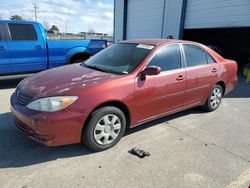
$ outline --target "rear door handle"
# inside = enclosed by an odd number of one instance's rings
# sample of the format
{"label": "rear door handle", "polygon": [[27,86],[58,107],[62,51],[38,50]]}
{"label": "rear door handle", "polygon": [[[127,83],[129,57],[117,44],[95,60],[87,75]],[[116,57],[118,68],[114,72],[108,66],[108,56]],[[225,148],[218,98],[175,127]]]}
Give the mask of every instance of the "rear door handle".
{"label": "rear door handle", "polygon": [[0,46],[0,50],[2,51],[6,50],[6,47],[4,46]]}
{"label": "rear door handle", "polygon": [[217,68],[213,68],[212,71],[214,73],[218,71],[218,69]]}
{"label": "rear door handle", "polygon": [[42,46],[40,45],[35,46],[36,49],[42,49]]}
{"label": "rear door handle", "polygon": [[179,75],[176,79],[178,81],[184,80],[184,76],[183,75]]}

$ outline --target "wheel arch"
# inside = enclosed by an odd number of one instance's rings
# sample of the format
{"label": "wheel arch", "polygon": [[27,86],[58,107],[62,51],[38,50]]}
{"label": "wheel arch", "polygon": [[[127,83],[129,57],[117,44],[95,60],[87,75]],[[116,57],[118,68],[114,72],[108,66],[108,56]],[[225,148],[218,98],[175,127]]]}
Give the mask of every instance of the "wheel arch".
{"label": "wheel arch", "polygon": [[68,63],[69,65],[74,58],[77,59],[77,57],[86,57],[87,60],[91,55],[87,52],[78,52],[74,54],[69,57],[67,61],[67,65]]}
{"label": "wheel arch", "polygon": [[223,91],[223,96],[225,93],[226,87],[225,82],[221,80],[222,81],[218,81],[216,84],[216,85],[220,85],[222,87]]}
{"label": "wheel arch", "polygon": [[73,57],[78,54],[88,54],[90,56],[91,54],[88,48],[86,47],[77,47],[70,49],[66,54],[66,62],[69,63],[72,58]]}
{"label": "wheel arch", "polygon": [[85,125],[87,124],[91,117],[91,115],[95,110],[105,107],[110,106],[115,107],[121,110],[124,114],[126,118],[126,129],[129,129],[130,128],[131,118],[131,114],[128,107],[127,106],[127,105],[120,101],[109,101],[105,102],[101,104],[100,104],[93,109],[88,115],[88,116],[85,121],[83,125],[82,132],[83,135],[83,132],[86,127]]}

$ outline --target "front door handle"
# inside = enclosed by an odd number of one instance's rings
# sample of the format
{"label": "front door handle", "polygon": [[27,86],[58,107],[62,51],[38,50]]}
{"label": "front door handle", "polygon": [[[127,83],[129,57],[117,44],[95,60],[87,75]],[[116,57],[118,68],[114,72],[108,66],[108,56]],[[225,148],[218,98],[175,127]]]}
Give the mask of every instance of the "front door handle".
{"label": "front door handle", "polygon": [[35,45],[35,49],[40,49],[38,50],[42,49],[42,46],[41,45],[37,45],[36,47]]}
{"label": "front door handle", "polygon": [[4,46],[0,46],[0,50],[2,51],[6,50],[6,47]]}
{"label": "front door handle", "polygon": [[181,81],[184,80],[184,76],[183,75],[179,75],[176,79],[177,81]]}
{"label": "front door handle", "polygon": [[218,71],[218,69],[217,68],[213,68],[212,71],[214,73]]}

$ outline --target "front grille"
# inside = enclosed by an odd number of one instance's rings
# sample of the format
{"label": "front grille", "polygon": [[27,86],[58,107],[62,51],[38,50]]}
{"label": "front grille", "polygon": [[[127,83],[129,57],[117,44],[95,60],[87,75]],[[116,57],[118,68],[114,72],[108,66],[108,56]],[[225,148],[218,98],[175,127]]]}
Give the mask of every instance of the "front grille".
{"label": "front grille", "polygon": [[17,128],[22,132],[25,132],[25,128],[18,122],[16,121],[15,123]]}
{"label": "front grille", "polygon": [[20,91],[17,91],[16,95],[17,97],[17,103],[23,106],[27,105],[30,101],[31,103],[32,97],[22,94]]}

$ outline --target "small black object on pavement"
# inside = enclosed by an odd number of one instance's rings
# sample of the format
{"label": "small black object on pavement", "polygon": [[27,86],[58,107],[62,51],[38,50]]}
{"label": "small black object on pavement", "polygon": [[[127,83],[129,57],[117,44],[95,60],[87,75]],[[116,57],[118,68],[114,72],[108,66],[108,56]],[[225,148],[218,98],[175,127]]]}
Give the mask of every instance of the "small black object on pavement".
{"label": "small black object on pavement", "polygon": [[133,148],[127,152],[133,155],[138,156],[140,158],[144,158],[146,156],[150,156],[151,154],[150,153],[138,148],[135,147]]}

